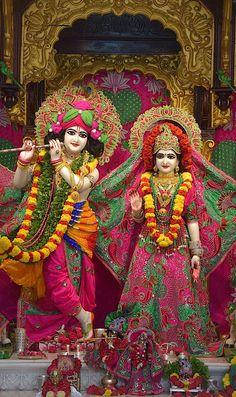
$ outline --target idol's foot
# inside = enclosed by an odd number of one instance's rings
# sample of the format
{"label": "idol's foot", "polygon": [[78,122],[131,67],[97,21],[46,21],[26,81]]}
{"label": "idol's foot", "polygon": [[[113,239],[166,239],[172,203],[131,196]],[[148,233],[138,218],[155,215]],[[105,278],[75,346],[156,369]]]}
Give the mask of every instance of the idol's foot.
{"label": "idol's foot", "polygon": [[83,334],[83,340],[87,340],[92,338],[93,336],[93,320],[94,314],[91,312],[86,311],[82,308],[80,312],[76,317],[79,321],[81,325],[81,327]]}

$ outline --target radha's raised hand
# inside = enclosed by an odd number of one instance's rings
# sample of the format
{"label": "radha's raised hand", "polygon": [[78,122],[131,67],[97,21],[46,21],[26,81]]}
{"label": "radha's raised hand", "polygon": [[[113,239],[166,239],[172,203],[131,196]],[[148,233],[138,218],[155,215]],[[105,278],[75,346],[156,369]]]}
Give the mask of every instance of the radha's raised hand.
{"label": "radha's raised hand", "polygon": [[52,162],[57,161],[61,159],[62,150],[61,146],[61,142],[57,139],[56,140],[52,139],[51,141],[50,139],[50,150],[51,160]]}
{"label": "radha's raised hand", "polygon": [[130,201],[131,207],[133,212],[138,213],[136,212],[141,212],[142,208],[142,199],[139,194],[138,192],[134,192],[130,194]]}

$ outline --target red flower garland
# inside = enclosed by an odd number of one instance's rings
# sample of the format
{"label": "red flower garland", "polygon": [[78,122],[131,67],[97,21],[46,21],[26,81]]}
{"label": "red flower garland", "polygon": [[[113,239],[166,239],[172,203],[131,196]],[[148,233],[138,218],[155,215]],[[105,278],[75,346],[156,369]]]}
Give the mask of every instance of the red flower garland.
{"label": "red flower garland", "polygon": [[171,384],[185,390],[188,390],[195,389],[201,385],[203,380],[201,376],[197,373],[193,375],[194,376],[188,379],[188,380],[180,378],[181,377],[177,374],[173,374],[170,376],[170,380]]}

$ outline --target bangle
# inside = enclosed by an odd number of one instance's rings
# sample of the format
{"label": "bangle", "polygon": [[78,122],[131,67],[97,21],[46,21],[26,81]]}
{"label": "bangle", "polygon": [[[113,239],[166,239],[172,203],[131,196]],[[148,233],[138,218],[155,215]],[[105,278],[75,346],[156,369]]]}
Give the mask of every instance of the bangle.
{"label": "bangle", "polygon": [[191,255],[194,256],[195,255],[201,257],[203,254],[203,249],[191,249],[190,252],[191,250]]}
{"label": "bangle", "polygon": [[133,212],[132,210],[132,216],[135,220],[139,220],[143,218],[144,214],[143,210],[142,210],[138,212]]}
{"label": "bangle", "polygon": [[91,186],[90,185],[91,189],[95,184],[95,177],[92,175],[90,174],[85,177],[87,177],[89,181]]}
{"label": "bangle", "polygon": [[63,161],[61,161],[52,165],[54,166],[56,172],[58,173],[63,167],[65,167],[69,168],[67,163]]}
{"label": "bangle", "polygon": [[29,167],[31,163],[30,161],[23,161],[18,159],[17,163],[17,167],[19,167],[21,169],[25,169]]}
{"label": "bangle", "polygon": [[89,172],[90,171],[88,166],[86,165],[82,165],[80,168],[80,175],[83,176],[87,176],[87,175]]}
{"label": "bangle", "polygon": [[29,165],[31,162],[31,160],[26,160],[22,159],[19,157],[18,156],[18,161],[23,165]]}
{"label": "bangle", "polygon": [[189,246],[191,253],[192,256],[196,255],[200,257],[201,256],[203,255],[203,251],[202,246],[200,241],[199,240],[197,241],[189,241]]}
{"label": "bangle", "polygon": [[190,240],[189,243],[189,247],[191,250],[194,249],[202,249],[202,246],[200,240],[196,241],[194,241]]}
{"label": "bangle", "polygon": [[78,183],[75,185],[75,189],[76,187],[78,191],[79,190],[83,187],[84,181],[84,177],[80,176],[82,177],[78,177],[79,179]]}
{"label": "bangle", "polygon": [[54,165],[55,165],[62,162],[62,159],[61,158],[56,160],[51,160],[51,164]]}

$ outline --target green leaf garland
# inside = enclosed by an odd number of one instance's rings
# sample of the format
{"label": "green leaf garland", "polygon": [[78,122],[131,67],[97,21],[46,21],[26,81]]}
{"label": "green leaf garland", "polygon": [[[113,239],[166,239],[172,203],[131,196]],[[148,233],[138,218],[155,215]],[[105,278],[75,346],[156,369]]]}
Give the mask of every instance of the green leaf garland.
{"label": "green leaf garland", "polygon": [[[39,179],[39,187],[37,199],[37,205],[35,210],[32,215],[31,226],[26,242],[33,238],[40,227],[44,219],[46,210],[50,205],[50,211],[46,222],[46,226],[39,240],[32,246],[26,250],[30,251],[39,249],[43,247],[53,233],[61,217],[64,206],[71,188],[62,176],[60,184],[57,188],[50,204],[50,198],[51,190],[53,187],[53,180],[54,170],[52,165],[51,165],[49,152],[47,152],[41,164],[41,175]],[[78,159],[74,160],[71,164],[71,169],[75,174],[83,164],[84,160],[84,153],[82,153]],[[89,162],[95,158],[90,154],[88,161]]]}

